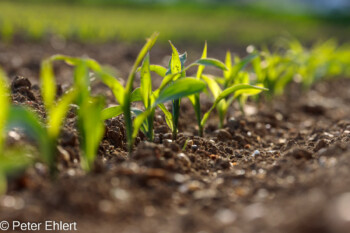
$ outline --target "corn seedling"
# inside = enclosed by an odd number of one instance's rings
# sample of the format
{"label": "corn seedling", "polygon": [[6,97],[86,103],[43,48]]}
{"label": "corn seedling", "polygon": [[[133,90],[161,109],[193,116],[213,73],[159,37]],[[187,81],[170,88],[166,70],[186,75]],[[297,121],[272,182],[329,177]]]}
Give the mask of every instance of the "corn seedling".
{"label": "corn seedling", "polygon": [[[149,54],[147,54],[140,69],[141,79],[141,85],[133,91],[131,101],[133,102],[138,101],[142,101],[145,111],[142,111],[138,109],[132,109],[132,111],[135,115],[139,115],[143,114],[147,115],[146,119],[141,124],[141,129],[151,142],[153,139],[153,131],[154,113],[157,106],[166,111],[165,107],[162,103],[182,98],[202,91],[207,86],[203,81],[192,78],[180,79],[175,79],[181,75],[177,73],[166,75],[158,89],[152,91],[152,87],[150,67],[150,59]],[[104,115],[105,119],[113,117],[122,113],[120,106],[116,106],[104,110]],[[172,121],[168,121],[172,129]]]}
{"label": "corn seedling", "polygon": [[[235,99],[241,95],[254,95],[259,93],[264,90],[269,90],[260,86],[255,86],[248,84],[237,84],[222,90],[218,83],[212,78],[206,75],[202,75],[202,79],[206,82],[214,98],[214,102],[212,106],[204,115],[201,122],[203,128],[211,112],[216,108],[218,112],[220,120],[219,123],[219,128],[223,128],[225,116],[229,107],[233,101]],[[227,98],[232,94],[232,95],[228,100]]]}
{"label": "corn seedling", "polygon": [[[55,143],[59,134],[64,117],[69,109],[70,104],[76,103],[78,107],[78,124],[80,135],[80,144],[83,151],[83,155],[81,159],[81,164],[84,170],[90,171],[95,160],[97,149],[104,133],[104,123],[102,117],[102,110],[105,104],[103,98],[97,97],[91,97],[90,88],[90,84],[89,69],[101,71],[101,67],[93,59],[84,59],[76,58],[60,55],[56,55],[43,62],[42,67],[42,83],[43,81],[42,94],[43,98],[48,114],[48,121],[47,121],[49,137],[53,143]],[[74,75],[74,82],[72,90],[68,91],[55,105],[54,102],[56,94],[56,85],[52,67],[52,62],[62,60],[68,63],[75,66]]]}
{"label": "corn seedling", "polygon": [[[150,65],[150,71],[152,71],[163,77],[163,84],[165,79],[166,80],[177,82],[178,79],[194,79],[199,81],[205,66],[211,66],[216,67],[222,70],[226,70],[226,65],[216,59],[211,58],[207,58],[207,48],[206,43],[204,48],[202,57],[193,63],[185,67],[185,63],[187,58],[187,53],[179,54],[178,51],[173,44],[169,40],[172,50],[172,55],[169,64],[168,68],[163,67],[158,65]],[[182,97],[187,96],[183,95],[181,98],[172,100],[172,112],[170,113],[163,104],[159,104],[160,109],[162,110],[165,115],[166,121],[168,125],[172,132],[173,139],[176,139],[178,130],[178,122],[180,111],[180,102]],[[195,110],[198,124],[199,128],[199,134],[202,135],[203,133],[202,127],[200,123],[201,115],[200,111],[199,92],[193,95],[187,95],[193,105]],[[186,71],[194,66],[198,66],[198,69],[196,78],[186,76]],[[169,78],[169,75],[177,75],[172,78]]]}

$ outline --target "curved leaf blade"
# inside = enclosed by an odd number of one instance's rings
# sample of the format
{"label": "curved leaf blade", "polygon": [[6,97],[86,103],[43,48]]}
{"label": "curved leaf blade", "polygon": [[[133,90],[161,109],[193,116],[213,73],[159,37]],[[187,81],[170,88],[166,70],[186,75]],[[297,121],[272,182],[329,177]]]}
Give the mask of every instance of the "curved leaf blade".
{"label": "curved leaf blade", "polygon": [[201,92],[206,86],[206,85],[203,81],[193,78],[186,78],[184,79],[179,79],[175,81],[165,88],[160,92],[158,97],[155,102],[154,105],[155,106],[161,103],[163,103],[170,100],[178,99],[197,93]]}
{"label": "curved leaf blade", "polygon": [[110,118],[116,117],[123,113],[123,109],[121,105],[117,105],[119,106],[114,106],[103,109],[101,113],[101,117],[103,121],[107,120],[108,119],[112,119]]}

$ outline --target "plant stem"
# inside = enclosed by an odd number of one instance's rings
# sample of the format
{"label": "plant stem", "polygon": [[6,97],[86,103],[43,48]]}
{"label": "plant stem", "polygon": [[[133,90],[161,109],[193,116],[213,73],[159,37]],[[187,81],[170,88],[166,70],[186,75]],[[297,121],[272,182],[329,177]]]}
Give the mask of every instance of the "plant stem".
{"label": "plant stem", "polygon": [[194,107],[197,120],[198,128],[198,133],[200,137],[203,137],[203,128],[201,124],[201,113],[200,102],[200,98],[199,94],[195,94],[195,105]]}
{"label": "plant stem", "polygon": [[175,99],[177,100],[173,100],[172,105],[173,124],[173,129],[172,136],[173,140],[176,140],[177,136],[178,121],[179,117],[180,105],[180,99]]}
{"label": "plant stem", "polygon": [[133,141],[132,134],[133,128],[131,114],[131,105],[129,99],[130,98],[129,95],[125,95],[125,102],[123,107],[124,119],[126,128],[127,146],[128,152],[131,153],[133,145]]}
{"label": "plant stem", "polygon": [[147,118],[147,122],[148,126],[147,133],[148,140],[152,142],[154,141],[154,117],[155,111],[153,110],[151,114]]}

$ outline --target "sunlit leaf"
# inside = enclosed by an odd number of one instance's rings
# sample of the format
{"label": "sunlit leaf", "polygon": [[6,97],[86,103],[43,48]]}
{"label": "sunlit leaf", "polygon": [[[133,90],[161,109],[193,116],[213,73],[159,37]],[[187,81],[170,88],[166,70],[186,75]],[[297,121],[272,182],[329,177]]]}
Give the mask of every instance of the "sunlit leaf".
{"label": "sunlit leaf", "polygon": [[173,130],[173,125],[172,116],[171,112],[168,111],[164,105],[165,104],[158,104],[158,106],[162,111],[164,113],[166,122],[168,126],[171,130],[172,132]]}
{"label": "sunlit leaf", "polygon": [[170,64],[170,69],[172,74],[179,73],[180,73],[182,69],[181,68],[181,62],[178,51],[177,50],[173,44],[169,41],[170,44],[172,49],[172,54]]}
{"label": "sunlit leaf", "polygon": [[156,100],[154,104],[155,105],[171,100],[178,99],[200,92],[206,87],[206,85],[203,81],[195,79],[196,78],[186,78],[184,79],[179,79],[175,81],[162,90],[159,94],[159,96]]}
{"label": "sunlit leaf", "polygon": [[3,148],[4,142],[4,133],[7,117],[8,119],[8,115],[10,104],[9,93],[4,72],[0,69],[0,104],[1,108],[0,115],[0,153],[1,153]]}
{"label": "sunlit leaf", "polygon": [[117,106],[109,107],[102,110],[101,115],[102,120],[105,120],[110,119],[119,115],[123,113],[123,109],[121,105],[119,105]]}
{"label": "sunlit leaf", "polygon": [[194,62],[197,64],[204,66],[213,66],[222,70],[228,70],[225,64],[218,60],[213,58],[202,58]]}
{"label": "sunlit leaf", "polygon": [[63,96],[57,103],[56,105],[49,110],[48,115],[48,119],[47,123],[48,127],[48,133],[50,137],[56,139],[59,135],[62,124],[69,109],[70,103],[71,105],[74,101],[77,95],[77,91],[75,90],[71,90],[73,91],[68,92],[65,94]]}
{"label": "sunlit leaf", "polygon": [[152,84],[150,70],[150,62],[149,55],[148,53],[144,59],[141,69],[141,76],[140,93],[142,100],[144,104],[145,108],[149,108],[148,107],[150,103],[150,98],[152,90]]}

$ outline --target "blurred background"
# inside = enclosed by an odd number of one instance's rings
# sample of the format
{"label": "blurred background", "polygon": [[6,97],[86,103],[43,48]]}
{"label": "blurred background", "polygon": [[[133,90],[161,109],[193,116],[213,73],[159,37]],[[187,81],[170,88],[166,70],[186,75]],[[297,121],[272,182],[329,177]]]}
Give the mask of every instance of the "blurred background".
{"label": "blurred background", "polygon": [[32,41],[39,41],[55,34],[59,38],[88,43],[100,43],[117,41],[132,42],[142,41],[154,31],[161,32],[160,41],[165,42],[170,39],[174,41],[196,44],[205,40],[212,44],[232,44],[245,46],[251,44],[269,44],[281,36],[291,36],[307,43],[336,37],[340,42],[348,40],[350,33],[350,1],[346,0],[0,0],[0,26],[1,40],[8,43],[19,37]]}
{"label": "blurred background", "polygon": [[[19,75],[29,78],[33,83],[38,81],[41,60],[49,56],[59,53],[74,56],[83,56],[93,58],[102,63],[118,69],[118,77],[126,77],[145,39],[155,31],[160,32],[160,36],[151,53],[151,62],[166,66],[171,52],[168,40],[172,41],[181,53],[188,51],[188,62],[193,61],[201,56],[204,40],[208,41],[208,56],[223,60],[227,50],[242,56],[246,56],[246,49],[250,44],[259,48],[266,46],[271,48],[280,42],[281,38],[298,39],[306,47],[311,46],[317,42],[335,39],[339,44],[348,43],[350,36],[350,1],[346,0],[0,0],[0,65],[6,72],[10,78]],[[71,67],[59,66],[55,71],[61,83],[69,83],[71,79]]]}

